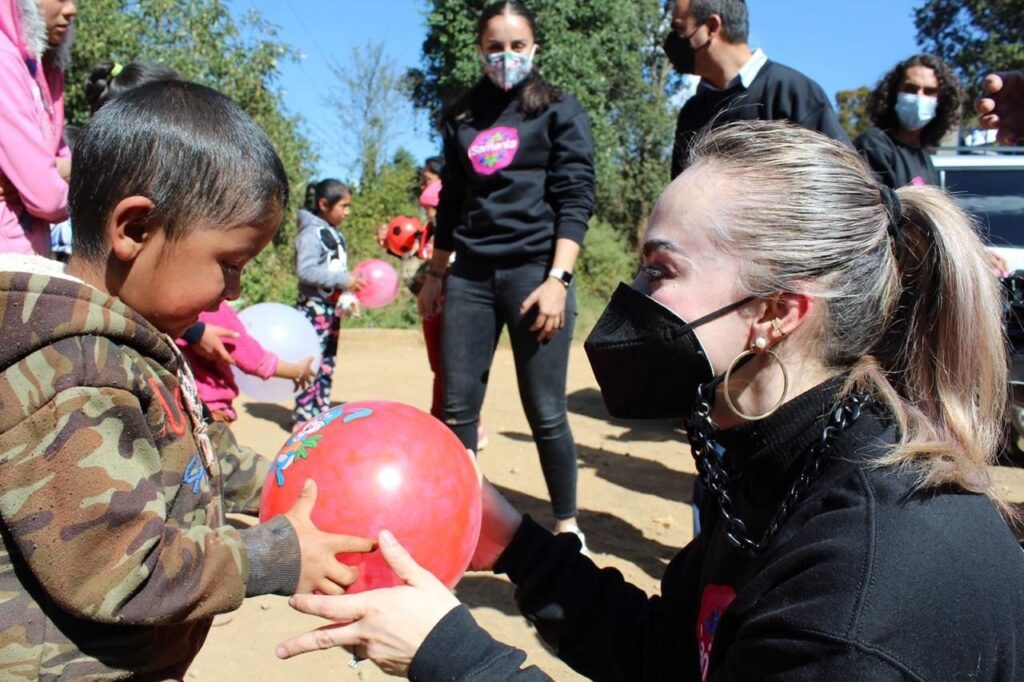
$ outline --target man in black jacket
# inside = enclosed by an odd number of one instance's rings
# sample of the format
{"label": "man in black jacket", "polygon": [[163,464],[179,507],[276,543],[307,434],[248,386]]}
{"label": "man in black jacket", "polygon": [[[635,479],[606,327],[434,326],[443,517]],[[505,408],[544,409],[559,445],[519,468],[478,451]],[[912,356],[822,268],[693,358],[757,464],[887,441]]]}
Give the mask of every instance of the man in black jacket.
{"label": "man in black jacket", "polygon": [[709,123],[716,126],[739,120],[763,120],[786,119],[850,145],[850,141],[840,124],[827,96],[818,84],[797,71],[770,61],[762,50],[751,51],[748,43],[748,12],[744,0],[675,0],[671,32],[665,42],[665,50],[675,69],[681,73],[691,73],[702,77],[698,92],[682,108],[678,117],[673,149],[671,175],[673,179],[685,170],[691,142],[698,132]]}

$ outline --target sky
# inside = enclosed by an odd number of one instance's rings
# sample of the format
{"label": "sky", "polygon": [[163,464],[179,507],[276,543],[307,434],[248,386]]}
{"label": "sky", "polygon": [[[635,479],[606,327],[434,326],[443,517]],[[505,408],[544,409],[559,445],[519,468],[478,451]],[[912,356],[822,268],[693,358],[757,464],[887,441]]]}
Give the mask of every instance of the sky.
{"label": "sky", "polygon": [[[254,9],[279,28],[279,39],[299,49],[303,56],[300,62],[281,64],[287,111],[303,116],[306,132],[321,157],[317,176],[351,180],[355,174],[354,154],[344,140],[337,114],[325,101],[336,81],[329,65],[333,62],[343,67],[355,50],[371,42],[382,42],[389,57],[402,69],[420,65],[427,7],[425,0],[229,0],[233,9],[240,13]],[[747,0],[750,12],[750,45],[764,49],[769,58],[797,69],[818,81],[832,98],[840,90],[873,85],[895,63],[917,52],[912,10],[923,0]],[[410,112],[394,144],[404,146],[419,160],[438,153],[438,141],[431,137],[426,116]],[[578,0],[582,2],[599,2],[603,0]]]}

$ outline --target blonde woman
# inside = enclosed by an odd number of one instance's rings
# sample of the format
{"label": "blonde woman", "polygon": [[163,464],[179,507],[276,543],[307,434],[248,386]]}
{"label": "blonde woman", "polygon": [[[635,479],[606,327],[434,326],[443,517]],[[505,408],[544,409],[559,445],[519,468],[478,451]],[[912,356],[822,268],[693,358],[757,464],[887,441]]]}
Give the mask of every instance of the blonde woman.
{"label": "blonde woman", "polygon": [[[602,680],[1008,680],[1024,678],[1024,557],[1003,517],[988,472],[1001,432],[1007,373],[997,285],[969,219],[935,187],[885,188],[873,180],[856,153],[816,133],[779,122],[747,122],[719,128],[696,142],[688,169],[662,194],[643,242],[644,264],[632,286],[621,285],[586,345],[605,400],[614,413],[689,414],[688,434],[707,493],[701,510],[704,531],[666,567],[660,596],[649,597],[612,569],[599,570],[567,537],[553,536],[485,487],[484,530],[474,565],[509,575],[519,606],[561,658],[587,677]],[[408,586],[343,597],[297,596],[297,609],[348,622],[285,642],[280,656],[334,644],[416,679],[541,679],[538,669],[520,669],[523,655],[490,639],[437,580],[415,565],[389,535],[381,534],[380,545]]]}

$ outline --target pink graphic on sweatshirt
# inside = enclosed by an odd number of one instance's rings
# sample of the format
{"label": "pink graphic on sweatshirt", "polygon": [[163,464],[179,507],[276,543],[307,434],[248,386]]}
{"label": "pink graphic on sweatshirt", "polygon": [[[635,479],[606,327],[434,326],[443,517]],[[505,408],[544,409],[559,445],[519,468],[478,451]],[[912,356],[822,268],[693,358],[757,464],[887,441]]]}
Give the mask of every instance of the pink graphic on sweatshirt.
{"label": "pink graphic on sweatshirt", "polygon": [[924,178],[920,176],[915,176],[910,184],[913,186],[923,186],[927,184]]}
{"label": "pink graphic on sweatshirt", "polygon": [[697,639],[699,654],[699,662],[702,681],[708,679],[709,666],[713,641],[723,614],[727,608],[735,598],[736,594],[732,587],[725,585],[708,584],[703,590],[697,624]]}
{"label": "pink graphic on sweatshirt", "polygon": [[519,148],[519,135],[516,129],[508,127],[498,127],[480,132],[468,149],[468,155],[475,171],[482,175],[490,175],[510,165],[514,159]]}

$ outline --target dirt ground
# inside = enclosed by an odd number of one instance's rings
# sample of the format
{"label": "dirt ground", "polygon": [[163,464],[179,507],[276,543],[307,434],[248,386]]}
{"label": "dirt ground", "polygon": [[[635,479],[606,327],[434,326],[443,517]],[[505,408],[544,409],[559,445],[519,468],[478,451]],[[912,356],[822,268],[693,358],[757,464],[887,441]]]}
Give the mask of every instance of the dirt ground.
{"label": "dirt ground", "polygon": [[[568,393],[570,419],[579,451],[579,520],[597,564],[617,567],[632,582],[652,594],[658,591],[658,578],[672,555],[692,537],[692,519],[688,501],[695,468],[677,424],[669,422],[621,422],[608,417],[581,345],[575,345],[570,359]],[[284,662],[274,657],[274,645],[290,636],[322,624],[321,620],[293,612],[282,597],[271,596],[248,600],[229,623],[215,627],[187,677],[200,680],[301,680],[305,682],[387,679],[370,661],[348,669],[349,654],[339,649],[309,654]],[[480,456],[481,469],[517,507],[550,526],[553,522],[537,456],[519,400],[510,349],[502,343],[496,354],[483,413],[489,444]],[[333,397],[341,401],[385,398],[429,409],[431,375],[419,331],[343,330]],[[582,679],[551,654],[515,608],[510,582],[490,574],[468,574],[455,590],[458,597],[470,606],[478,622],[499,640],[526,650],[529,660],[557,680]],[[238,440],[270,456],[287,438],[288,407],[242,403],[235,429]],[[1024,469],[997,469],[997,484],[1016,502],[1024,501]]]}

